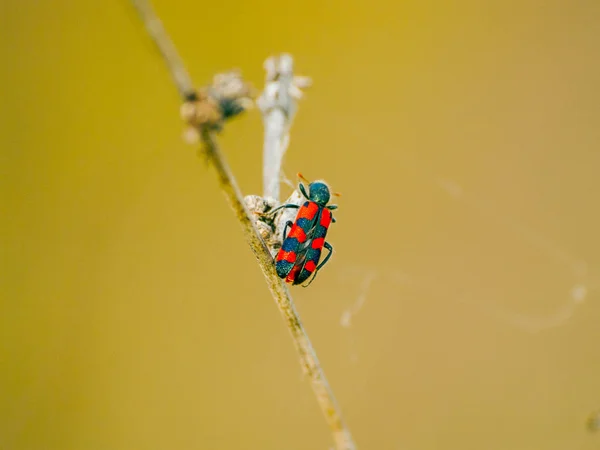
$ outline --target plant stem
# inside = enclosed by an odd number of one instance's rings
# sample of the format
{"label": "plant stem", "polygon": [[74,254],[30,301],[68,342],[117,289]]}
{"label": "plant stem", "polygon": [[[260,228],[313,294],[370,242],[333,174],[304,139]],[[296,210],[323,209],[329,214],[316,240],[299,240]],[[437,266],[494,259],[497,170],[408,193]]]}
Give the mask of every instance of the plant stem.
{"label": "plant stem", "polygon": [[283,157],[287,148],[286,122],[287,122],[284,112],[280,109],[275,109],[264,119],[265,129],[263,160],[263,196],[266,198],[271,198],[279,202],[280,192],[280,170]]}
{"label": "plant stem", "polygon": [[243,202],[243,198],[235,180],[217,145],[211,132],[203,130],[202,139],[211,160],[217,172],[220,185],[229,203],[241,224],[249,244],[256,257],[267,282],[268,287],[288,327],[299,355],[302,367],[309,378],[314,392],[332,431],[338,449],[350,450],[356,448],[349,431],[342,420],[340,410],[320,364],[314,349],[299,317],[288,289],[277,275],[273,261],[268,249],[260,237]]}
{"label": "plant stem", "polygon": [[[318,402],[326,418],[338,450],[354,450],[356,447],[349,431],[342,419],[340,409],[338,405],[293,303],[289,291],[277,274],[269,251],[262,240],[246,207],[240,190],[216,142],[213,132],[204,127],[199,130],[207,157],[215,168],[220,186],[243,229],[246,238],[266,279],[268,287],[288,327],[299,355],[301,364],[310,381]],[[184,100],[194,91],[190,76],[178,55],[175,47],[164,30],[160,21],[154,12],[149,2],[145,0],[131,0],[138,11],[150,35],[155,42],[172,75],[180,94]]]}
{"label": "plant stem", "polygon": [[300,99],[303,95],[301,89],[311,86],[311,81],[309,77],[294,75],[294,63],[291,55],[283,53],[277,56],[271,56],[265,60],[264,65],[266,72],[266,82],[264,91],[256,102],[262,114],[265,130],[263,156],[263,197],[279,202],[281,175],[281,167],[283,159],[289,144],[289,132],[297,110],[296,100]]}
{"label": "plant stem", "polygon": [[147,31],[161,54],[163,60],[167,66],[175,84],[179,91],[181,97],[185,99],[195,91],[192,80],[175,46],[169,36],[164,29],[161,21],[156,14],[149,1],[145,0],[130,0],[136,9]]}

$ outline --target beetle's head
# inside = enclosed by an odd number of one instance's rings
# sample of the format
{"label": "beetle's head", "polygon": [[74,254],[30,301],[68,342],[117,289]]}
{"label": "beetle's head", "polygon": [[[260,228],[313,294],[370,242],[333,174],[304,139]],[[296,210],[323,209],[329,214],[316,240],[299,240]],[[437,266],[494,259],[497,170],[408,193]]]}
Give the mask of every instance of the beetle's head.
{"label": "beetle's head", "polygon": [[328,186],[325,182],[318,180],[320,181],[315,181],[309,184],[309,200],[313,201],[321,206],[325,206],[329,201],[331,196],[330,191]]}

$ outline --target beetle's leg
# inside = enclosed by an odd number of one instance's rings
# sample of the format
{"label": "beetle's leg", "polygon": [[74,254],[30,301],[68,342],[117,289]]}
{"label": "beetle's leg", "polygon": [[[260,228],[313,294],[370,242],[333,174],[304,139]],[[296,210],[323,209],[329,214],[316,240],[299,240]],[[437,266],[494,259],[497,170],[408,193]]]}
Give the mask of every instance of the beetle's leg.
{"label": "beetle's leg", "polygon": [[331,256],[333,251],[333,247],[327,242],[324,243],[324,248],[328,250],[329,252],[328,254],[324,259],[315,269],[314,273],[307,285],[303,285],[303,287],[308,287],[314,280],[319,270],[324,266]]}
{"label": "beetle's leg", "polygon": [[301,286],[303,287],[307,287],[313,282],[316,277],[317,272],[315,271],[313,275],[311,277],[308,283],[304,285]]}
{"label": "beetle's leg", "polygon": [[328,254],[320,264],[316,267],[315,272],[315,273],[325,265],[331,256],[333,251],[333,247],[327,242],[324,242],[324,248],[328,250],[329,252]]}
{"label": "beetle's leg", "polygon": [[283,204],[285,205],[280,205],[280,206],[264,214],[265,216],[269,216],[272,215],[279,210],[285,208],[298,208],[301,206],[294,204]]}
{"label": "beetle's leg", "polygon": [[331,215],[331,219],[333,223],[336,223],[336,219],[332,216]]}
{"label": "beetle's leg", "polygon": [[291,221],[287,221],[284,228],[283,233],[283,240],[285,240],[287,236],[287,232],[288,228],[293,226],[293,222]]}
{"label": "beetle's leg", "polygon": [[338,208],[338,205],[332,204],[333,205],[329,205],[328,204],[327,209],[332,210],[334,210]]}

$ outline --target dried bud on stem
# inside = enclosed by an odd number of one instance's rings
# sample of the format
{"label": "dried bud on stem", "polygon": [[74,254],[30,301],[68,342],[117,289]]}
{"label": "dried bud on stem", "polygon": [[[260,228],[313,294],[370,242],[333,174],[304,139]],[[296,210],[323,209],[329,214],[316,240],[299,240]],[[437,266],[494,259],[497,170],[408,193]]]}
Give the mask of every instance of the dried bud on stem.
{"label": "dried bud on stem", "polygon": [[[274,200],[255,195],[249,195],[245,197],[245,202],[265,243],[274,259],[282,245],[284,227],[288,221],[294,222],[298,209],[291,208],[282,208],[274,214],[268,214],[271,210],[278,206]],[[292,204],[301,205],[303,201],[302,195],[295,189],[290,196],[283,204]]]}
{"label": "dried bud on stem", "polygon": [[192,144],[200,141],[200,129],[204,127],[215,130],[221,130],[225,120],[229,119],[254,106],[255,91],[250,84],[244,81],[239,71],[235,70],[215,75],[212,86],[202,88],[188,95],[186,100],[180,108],[181,119],[188,125],[184,131],[184,140]]}

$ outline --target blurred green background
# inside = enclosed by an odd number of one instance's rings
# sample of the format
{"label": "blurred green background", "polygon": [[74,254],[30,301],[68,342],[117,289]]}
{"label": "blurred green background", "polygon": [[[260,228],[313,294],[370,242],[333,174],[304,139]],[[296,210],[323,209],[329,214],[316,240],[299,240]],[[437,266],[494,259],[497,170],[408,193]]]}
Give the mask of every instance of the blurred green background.
{"label": "blurred green background", "polygon": [[[155,6],[199,86],[210,81],[214,73],[236,67],[261,88],[264,58],[284,50],[294,55],[298,73],[313,76],[314,85],[301,102],[284,168],[290,179],[298,170],[311,179],[324,178],[343,195],[329,238],[337,252],[309,289],[293,288],[296,303],[360,449],[590,450],[600,448],[600,435],[585,430],[586,417],[600,406],[600,216],[598,212],[600,143],[600,4],[597,0],[458,2],[308,1],[304,2],[156,0]],[[1,93],[0,442],[1,450],[328,449],[330,436],[307,381],[303,378],[293,345],[239,227],[218,188],[214,174],[182,140],[178,93],[128,1],[4,0],[0,4]],[[229,124],[219,140],[245,194],[261,192],[262,122],[255,110]]]}

